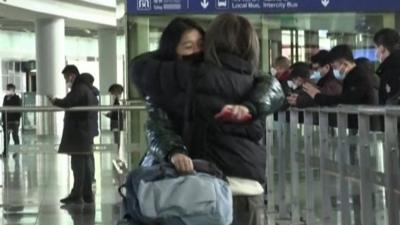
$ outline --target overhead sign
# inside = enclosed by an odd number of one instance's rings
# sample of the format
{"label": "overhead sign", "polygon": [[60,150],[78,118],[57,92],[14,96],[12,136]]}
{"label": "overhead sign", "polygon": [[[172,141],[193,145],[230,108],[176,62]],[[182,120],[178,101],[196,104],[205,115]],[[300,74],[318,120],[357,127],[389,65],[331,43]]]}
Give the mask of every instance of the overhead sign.
{"label": "overhead sign", "polygon": [[400,0],[127,0],[128,14],[153,14],[176,13],[195,13],[199,14],[210,13],[233,12],[244,13],[267,13],[304,12],[400,12]]}

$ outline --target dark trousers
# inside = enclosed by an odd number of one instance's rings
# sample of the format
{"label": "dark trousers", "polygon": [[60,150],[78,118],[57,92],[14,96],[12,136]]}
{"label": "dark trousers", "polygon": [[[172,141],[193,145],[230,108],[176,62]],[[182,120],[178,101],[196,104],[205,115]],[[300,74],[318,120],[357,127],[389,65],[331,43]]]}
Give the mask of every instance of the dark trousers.
{"label": "dark trousers", "polygon": [[93,153],[89,155],[90,159],[90,163],[91,179],[92,183],[96,182],[95,181],[95,162],[94,155]]}
{"label": "dark trousers", "polygon": [[117,130],[119,131],[113,131],[114,137],[114,143],[117,144],[117,150],[119,150],[120,144],[120,137],[121,131]]}
{"label": "dark trousers", "polygon": [[18,136],[19,128],[19,122],[17,121],[10,121],[6,123],[6,125],[3,124],[4,148],[3,154],[7,154],[8,147],[10,142],[10,134],[12,134],[12,137],[15,145],[19,145],[20,143],[19,134]]}
{"label": "dark trousers", "polygon": [[248,225],[246,224],[257,225],[266,224],[265,219],[266,221],[265,212],[265,203],[264,194],[260,195],[252,196],[233,196],[233,210],[234,212],[232,225]]}
{"label": "dark trousers", "polygon": [[71,155],[71,168],[73,172],[74,180],[74,182],[72,190],[70,195],[74,197],[85,197],[92,196],[92,188],[91,184],[92,179],[91,170],[91,163],[90,154],[84,155],[85,154],[80,155],[76,154],[77,155]]}

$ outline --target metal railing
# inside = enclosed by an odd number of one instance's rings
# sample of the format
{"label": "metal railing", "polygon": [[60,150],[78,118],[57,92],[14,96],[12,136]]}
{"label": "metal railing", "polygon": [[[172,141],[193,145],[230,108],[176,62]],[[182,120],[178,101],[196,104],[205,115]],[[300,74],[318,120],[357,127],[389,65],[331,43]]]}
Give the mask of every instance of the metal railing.
{"label": "metal railing", "polygon": [[[319,224],[328,225],[339,224],[343,225],[358,224],[366,225],[399,224],[399,199],[400,187],[398,182],[399,178],[399,152],[398,119],[400,115],[400,107],[339,106],[334,108],[313,108],[301,109],[293,108],[286,112],[279,112],[276,121],[272,115],[267,118],[266,140],[267,148],[267,174],[268,224]],[[371,118],[383,123],[385,129],[371,129]],[[348,128],[349,120],[359,126]],[[335,126],[328,126],[333,124],[331,120],[336,120]]]}
{"label": "metal railing", "polygon": [[63,108],[51,106],[46,106],[24,107],[14,107],[8,106],[4,107],[0,107],[0,112],[51,112],[72,111],[99,111],[99,112],[103,111],[120,110],[124,111],[133,110],[144,110],[146,106],[142,105],[136,105],[134,106],[93,106],[77,107]]}
{"label": "metal railing", "polygon": [[[315,108],[299,109],[293,108],[286,112],[279,112],[276,121],[273,116],[269,116],[266,121],[267,177],[267,200],[268,224],[316,224],[331,225],[335,224],[348,225],[353,224],[372,225],[386,224],[390,225],[399,224],[399,196],[400,192],[399,175],[399,152],[398,119],[400,115],[400,107],[339,106],[335,108]],[[124,148],[123,153],[127,158],[121,157],[129,165],[137,165],[137,161],[130,158],[136,151],[135,160],[139,159],[147,149],[145,138],[144,124],[147,118],[147,113],[144,106],[141,104],[132,106],[109,106],[64,108],[52,107],[1,107],[0,112],[17,112],[54,113],[62,111],[104,111],[119,110],[127,112],[136,112],[136,116],[129,114],[125,119],[127,141],[122,144]],[[372,130],[370,117],[379,117],[384,126],[383,130]],[[358,129],[348,128],[348,115],[356,115]],[[14,152],[30,153],[21,149]],[[136,136],[134,141],[131,136]],[[332,118],[336,120],[333,124]],[[289,113],[289,122],[287,117]]]}
{"label": "metal railing", "polygon": [[[142,156],[146,149],[146,146],[144,124],[147,118],[147,113],[143,104],[136,104],[138,105],[120,106],[95,106],[79,107],[63,108],[51,106],[20,107],[0,107],[0,113],[4,113],[5,123],[2,127],[4,132],[7,132],[7,127],[6,123],[8,114],[17,112],[24,113],[28,113],[43,114],[43,120],[54,120],[53,114],[65,111],[69,112],[90,111],[94,111],[99,112],[98,118],[101,119],[101,112],[116,111],[120,111],[125,113],[124,126],[124,143],[122,143],[122,148],[125,152],[120,152],[122,156],[128,152],[137,152]],[[10,146],[10,151],[16,153],[32,153],[29,148],[33,146],[26,146],[22,145],[18,146],[12,145],[14,146]],[[105,148],[115,148],[111,144],[95,143],[94,147],[94,151],[104,151]],[[58,127],[63,128],[62,118],[61,114],[61,121],[56,121]],[[60,136],[62,135],[61,128],[57,131],[59,132],[53,135]],[[53,147],[46,153],[51,153],[55,152]],[[6,141],[3,137],[0,137],[4,143]],[[135,115],[131,114],[135,112]],[[44,154],[46,151],[42,151]]]}

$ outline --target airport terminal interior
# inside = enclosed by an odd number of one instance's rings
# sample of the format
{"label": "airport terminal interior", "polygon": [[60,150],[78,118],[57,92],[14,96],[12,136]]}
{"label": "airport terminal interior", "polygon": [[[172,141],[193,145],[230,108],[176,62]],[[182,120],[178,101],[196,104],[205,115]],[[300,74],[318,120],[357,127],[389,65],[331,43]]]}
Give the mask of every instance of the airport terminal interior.
{"label": "airport terminal interior", "polygon": [[[136,169],[148,149],[145,124],[149,117],[143,99],[133,82],[129,65],[134,58],[146,52],[157,50],[163,30],[176,17],[189,17],[206,29],[217,16],[224,12],[236,13],[248,19],[255,29],[259,39],[260,49],[260,69],[267,74],[271,72],[277,57],[285,56],[291,64],[298,62],[310,62],[311,58],[321,50],[329,50],[338,45],[345,44],[351,47],[354,58],[365,57],[377,70],[380,64],[373,35],[384,27],[400,31],[400,3],[390,0],[360,2],[356,0],[194,0],[0,0],[0,97],[10,94],[6,84],[15,84],[15,92],[22,100],[21,108],[6,111],[7,107],[0,108],[3,114],[21,113],[18,145],[13,137],[5,135],[10,129],[3,122],[0,131],[0,152],[7,151],[0,159],[0,225],[106,225],[131,224],[123,221],[122,198],[118,190],[131,170]],[[266,177],[263,193],[264,203],[261,208],[262,214],[256,208],[252,220],[242,224],[267,225],[400,225],[400,190],[398,122],[400,107],[342,105],[332,107],[301,109],[293,107],[268,116],[265,123]],[[71,168],[71,156],[58,153],[64,125],[64,109],[53,106],[47,96],[64,97],[69,91],[62,73],[66,64],[75,64],[81,73],[90,73],[94,78],[94,85],[99,91],[99,106],[88,110],[98,113],[98,134],[94,139],[93,149],[94,161],[94,177],[91,187],[95,196],[92,204],[61,204],[60,199],[66,197],[73,186],[74,178]],[[109,90],[110,84],[121,84],[124,88],[118,110],[124,117],[118,145],[108,113],[113,109],[114,99]],[[348,114],[358,117],[358,130],[347,128]],[[372,117],[379,117],[385,128],[373,130]],[[335,117],[336,125],[330,126],[331,117]]]}

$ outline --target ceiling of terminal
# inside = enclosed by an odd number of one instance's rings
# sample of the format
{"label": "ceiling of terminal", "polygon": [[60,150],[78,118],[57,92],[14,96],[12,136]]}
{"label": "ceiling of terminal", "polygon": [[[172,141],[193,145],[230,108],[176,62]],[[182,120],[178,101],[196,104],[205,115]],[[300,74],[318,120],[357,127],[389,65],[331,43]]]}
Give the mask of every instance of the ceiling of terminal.
{"label": "ceiling of terminal", "polygon": [[59,1],[66,2],[70,2],[74,4],[78,4],[85,5],[93,7],[94,6],[98,7],[113,8],[115,9],[116,5],[116,0],[57,0]]}
{"label": "ceiling of terminal", "polygon": [[[35,32],[35,29],[34,22],[26,21],[21,21],[9,19],[2,17],[0,17],[0,30],[12,31],[21,32]],[[97,31],[96,29],[67,26],[65,32],[67,37],[68,36],[90,37],[97,37]]]}
{"label": "ceiling of terminal", "polygon": [[46,18],[65,18],[66,34],[68,36],[72,36],[93,37],[97,35],[97,30],[103,28],[111,27],[116,25],[115,12],[116,0],[30,0],[31,3],[37,5],[31,7],[18,5],[14,6],[12,2],[0,2],[0,29],[4,30],[24,32],[34,32],[34,23],[37,19]]}

